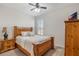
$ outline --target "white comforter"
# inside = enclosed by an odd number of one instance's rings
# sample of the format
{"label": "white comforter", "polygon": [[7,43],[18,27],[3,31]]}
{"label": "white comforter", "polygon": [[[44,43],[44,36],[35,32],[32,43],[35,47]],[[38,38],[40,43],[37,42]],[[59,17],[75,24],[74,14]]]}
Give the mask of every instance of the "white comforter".
{"label": "white comforter", "polygon": [[30,55],[34,55],[33,50],[33,44],[40,44],[48,40],[49,39],[46,39],[50,37],[46,36],[34,35],[36,36],[26,36],[28,37],[22,36],[17,36],[16,39],[16,43],[18,44],[29,52],[32,54]]}

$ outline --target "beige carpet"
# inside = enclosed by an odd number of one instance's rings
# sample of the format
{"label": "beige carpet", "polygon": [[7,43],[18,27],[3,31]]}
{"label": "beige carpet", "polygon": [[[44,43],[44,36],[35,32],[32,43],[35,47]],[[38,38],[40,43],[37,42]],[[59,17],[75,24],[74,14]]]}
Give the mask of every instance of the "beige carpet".
{"label": "beige carpet", "polygon": [[[54,50],[52,49],[47,52],[44,56],[64,56],[64,49],[59,47],[56,47]],[[1,54],[0,55],[1,56],[27,56],[20,51],[21,50],[15,49],[13,50],[12,50],[5,52]]]}

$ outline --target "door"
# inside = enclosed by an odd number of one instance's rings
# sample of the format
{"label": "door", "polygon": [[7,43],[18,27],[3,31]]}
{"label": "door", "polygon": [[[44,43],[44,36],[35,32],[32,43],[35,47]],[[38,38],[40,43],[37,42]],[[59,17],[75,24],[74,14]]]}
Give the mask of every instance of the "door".
{"label": "door", "polygon": [[45,34],[44,33],[43,28],[44,30],[44,20],[42,19],[37,19],[36,22],[36,27],[35,25],[36,29],[36,34],[41,35]]}

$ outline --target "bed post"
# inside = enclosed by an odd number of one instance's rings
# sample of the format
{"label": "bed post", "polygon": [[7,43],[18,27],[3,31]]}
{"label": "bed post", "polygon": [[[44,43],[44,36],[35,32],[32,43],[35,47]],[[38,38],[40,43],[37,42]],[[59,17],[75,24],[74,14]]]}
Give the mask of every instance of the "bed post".
{"label": "bed post", "polygon": [[14,39],[16,39],[17,27],[18,26],[14,26]]}
{"label": "bed post", "polygon": [[33,45],[34,56],[38,56],[38,46],[34,44]]}
{"label": "bed post", "polygon": [[51,37],[51,48],[54,49],[54,37]]}

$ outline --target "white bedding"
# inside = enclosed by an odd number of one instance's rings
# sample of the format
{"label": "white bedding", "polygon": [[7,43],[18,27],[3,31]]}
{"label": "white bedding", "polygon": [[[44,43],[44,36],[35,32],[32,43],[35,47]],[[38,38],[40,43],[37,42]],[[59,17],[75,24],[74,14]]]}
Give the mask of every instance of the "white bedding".
{"label": "white bedding", "polygon": [[40,44],[47,41],[49,39],[46,39],[50,37],[46,36],[35,35],[33,36],[17,36],[16,39],[16,43],[18,44],[29,52],[32,54],[30,55],[34,55],[33,50],[33,44]]}

